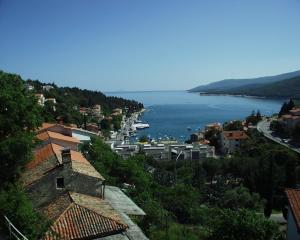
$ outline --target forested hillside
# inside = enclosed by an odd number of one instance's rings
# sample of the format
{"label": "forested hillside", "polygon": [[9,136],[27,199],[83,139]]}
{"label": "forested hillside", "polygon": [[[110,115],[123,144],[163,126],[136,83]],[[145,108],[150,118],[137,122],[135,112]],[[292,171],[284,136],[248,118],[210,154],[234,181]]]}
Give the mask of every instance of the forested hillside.
{"label": "forested hillside", "polygon": [[[56,97],[59,102],[67,101],[72,102],[74,106],[91,107],[96,104],[100,104],[103,109],[107,112],[111,112],[112,109],[117,108],[123,108],[127,107],[131,111],[142,108],[143,106],[142,104],[137,102],[133,100],[129,100],[117,97],[107,96],[101,92],[92,90],[82,89],[75,87],[72,88],[68,87],[59,87],[53,83],[51,84],[46,84],[36,80],[27,80],[26,82],[34,86],[35,92],[44,93],[46,98]],[[46,85],[50,85],[54,88],[46,92],[42,87]]]}
{"label": "forested hillside", "polygon": [[297,77],[300,77],[300,71],[293,71],[295,72],[291,72],[273,76],[262,77],[246,79],[228,79],[215,82],[206,85],[202,85],[194,88],[188,91],[195,92],[205,92],[209,93],[212,92],[227,91],[240,88],[250,88],[267,84],[275,83],[280,81]]}
{"label": "forested hillside", "polygon": [[229,90],[227,93],[232,94],[239,94],[255,96],[270,97],[277,97],[296,98],[300,98],[300,77],[297,77],[277,82],[271,84],[267,84],[262,86],[257,86],[249,88],[241,88]]}

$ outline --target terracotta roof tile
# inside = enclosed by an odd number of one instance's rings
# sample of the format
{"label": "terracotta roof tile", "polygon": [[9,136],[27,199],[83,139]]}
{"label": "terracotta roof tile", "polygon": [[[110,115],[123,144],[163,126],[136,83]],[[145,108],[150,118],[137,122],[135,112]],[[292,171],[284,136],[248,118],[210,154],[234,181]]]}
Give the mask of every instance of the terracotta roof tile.
{"label": "terracotta roof tile", "polygon": [[300,113],[300,108],[295,108],[289,111],[291,113]]}
{"label": "terracotta roof tile", "polygon": [[39,132],[54,126],[57,124],[55,123],[43,123],[41,127],[40,128],[39,127],[37,131]]}
{"label": "terracotta roof tile", "polygon": [[52,138],[52,139],[56,139],[65,141],[69,142],[80,143],[80,140],[74,137],[66,136],[62,134],[54,132],[48,131],[44,131],[46,132],[39,133],[36,137],[40,140],[45,141]]}
{"label": "terracotta roof tile", "polygon": [[[104,180],[103,176],[97,171],[83,155],[79,152],[71,150],[71,154],[72,164],[71,164],[73,171],[89,176],[102,179],[103,180]],[[61,155],[61,151],[65,148],[56,144],[52,144],[52,148],[53,148],[59,161],[62,162]]]}
{"label": "terracotta roof tile", "polygon": [[289,114],[284,114],[286,115],[282,115],[281,118],[284,119],[299,119],[300,117],[300,116],[296,116]]}
{"label": "terracotta roof tile", "polygon": [[104,236],[112,235],[126,230],[129,227],[120,220],[120,218],[113,208],[109,204],[109,203],[102,199],[76,193],[68,193],[58,198],[52,203],[40,210],[51,218],[54,222],[45,235],[44,240],[57,240],[62,239],[66,240],[77,239],[91,239]]}
{"label": "terracotta roof tile", "polygon": [[233,140],[237,139],[241,140],[249,138],[248,137],[245,133],[244,131],[223,131],[224,138],[228,139],[229,140]]}
{"label": "terracotta roof tile", "polygon": [[286,192],[290,207],[296,223],[299,230],[300,228],[300,189],[286,189]]}
{"label": "terracotta roof tile", "polygon": [[[49,171],[57,166],[62,164],[61,151],[65,148],[57,144],[49,143],[34,151],[34,158],[25,166],[25,170],[22,176],[22,181],[25,187],[26,186],[41,178]],[[71,166],[73,171],[89,176],[97,178],[104,180],[104,178],[90,163],[80,152],[75,151],[71,150],[71,157],[72,161]]]}
{"label": "terracotta roof tile", "polygon": [[44,176],[44,174],[57,166],[61,164],[61,160],[57,157],[57,153],[55,152],[52,144],[48,144],[44,146],[35,150],[33,154],[34,155],[32,160],[25,165],[25,170],[22,175],[21,177],[22,183],[26,186],[30,184]]}

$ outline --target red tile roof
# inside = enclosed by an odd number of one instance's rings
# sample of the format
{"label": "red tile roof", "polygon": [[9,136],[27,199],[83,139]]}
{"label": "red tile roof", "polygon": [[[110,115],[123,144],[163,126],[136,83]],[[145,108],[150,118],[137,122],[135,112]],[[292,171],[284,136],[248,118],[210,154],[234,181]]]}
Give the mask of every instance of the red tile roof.
{"label": "red tile roof", "polygon": [[[62,164],[61,151],[65,148],[56,144],[50,143],[34,151],[34,157],[31,161],[26,164],[24,173],[22,175],[22,181],[25,187],[30,184],[44,176],[48,172],[52,169]],[[76,151],[71,150],[71,160],[72,158],[71,166],[73,171],[89,176],[97,178],[104,180],[103,176],[99,173],[81,153]]]}
{"label": "red tile roof", "polygon": [[43,130],[46,129],[47,129],[54,126],[55,125],[57,124],[55,123],[43,123],[41,127],[39,129],[38,127],[38,132]]}
{"label": "red tile roof", "polygon": [[295,108],[289,111],[291,113],[300,113],[300,108]]}
{"label": "red tile roof", "polygon": [[298,119],[300,118],[300,116],[296,116],[289,114],[284,114],[286,115],[282,115],[281,117],[283,120],[288,119],[295,119],[293,120]]}
{"label": "red tile roof", "polygon": [[244,131],[223,131],[224,138],[230,140],[237,140],[235,139],[240,140],[247,139],[248,137],[245,133]]}
{"label": "red tile roof", "polygon": [[92,239],[105,236],[113,235],[125,231],[128,226],[123,223],[117,212],[113,209],[109,203],[102,199],[81,194],[75,193],[67,193],[59,197],[49,205],[41,209],[40,210],[50,218],[54,222],[45,235],[44,240],[58,240],[65,239],[63,240],[80,239]]}
{"label": "red tile roof", "polygon": [[74,137],[67,136],[59,133],[48,131],[44,131],[46,132],[39,133],[36,137],[40,140],[44,141],[50,139],[50,138],[55,139],[61,140],[63,141],[76,143],[80,143],[80,140]]}
{"label": "red tile roof", "polygon": [[61,164],[61,159],[57,157],[57,153],[54,148],[52,144],[48,144],[36,150],[35,150],[33,154],[34,156],[32,160],[25,165],[25,170],[22,175],[21,178],[23,185],[26,186],[30,184],[44,176],[47,172]]}
{"label": "red tile roof", "polygon": [[299,230],[300,228],[300,189],[286,189],[286,193],[289,203],[291,210],[295,220],[296,224]]}

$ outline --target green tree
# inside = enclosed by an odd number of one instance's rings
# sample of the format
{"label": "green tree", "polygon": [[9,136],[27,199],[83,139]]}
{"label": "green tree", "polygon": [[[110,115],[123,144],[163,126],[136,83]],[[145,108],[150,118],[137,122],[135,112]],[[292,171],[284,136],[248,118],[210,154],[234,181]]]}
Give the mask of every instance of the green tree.
{"label": "green tree", "polygon": [[204,160],[202,165],[204,170],[205,170],[206,174],[208,179],[207,179],[212,185],[213,179],[219,171],[221,166],[220,160],[218,159],[213,158],[209,158]]}
{"label": "green tree", "polygon": [[291,98],[288,103],[286,102],[284,102],[281,108],[281,111],[280,109],[278,116],[279,114],[279,117],[285,114],[286,114],[295,107],[295,104],[293,100]]}
{"label": "green tree", "polygon": [[230,131],[242,130],[243,128],[242,122],[238,120],[234,120],[236,121],[226,122],[223,127],[225,129],[223,130]]}
{"label": "green tree", "polygon": [[[30,201],[25,194],[20,186],[12,184],[10,184],[0,191],[0,213],[2,219],[2,214],[7,216],[25,236],[29,239],[41,239],[44,233],[47,229],[49,225],[48,221],[34,210],[32,205]],[[2,226],[4,229],[6,227]],[[0,226],[1,228],[1,221]]]}
{"label": "green tree", "polygon": [[288,110],[292,110],[295,106],[295,104],[293,100],[291,98],[287,104],[287,106]]}
{"label": "green tree", "polygon": [[257,121],[260,121],[262,118],[261,114],[259,110],[257,110],[256,117]]}
{"label": "green tree", "polygon": [[239,209],[243,208],[255,210],[261,210],[263,206],[263,202],[260,198],[259,194],[255,193],[250,193],[248,188],[241,186],[234,188],[226,191],[221,202],[221,207],[226,208],[235,209]]}
{"label": "green tree", "polygon": [[220,149],[219,136],[221,132],[220,130],[216,129],[211,129],[205,132],[205,139],[206,139],[210,142],[209,144],[210,146],[214,146],[217,151]]}
{"label": "green tree", "polygon": [[257,214],[256,212],[243,209],[238,210],[220,209],[210,209],[207,214],[208,218],[205,222],[205,226],[208,230],[208,236],[204,239],[211,240],[238,240],[242,239],[253,240],[269,240],[282,239],[279,231],[279,226],[275,223],[271,221],[266,219],[261,215]]}
{"label": "green tree", "polygon": [[107,119],[103,119],[100,123],[101,129],[106,130],[111,130],[111,121]]}
{"label": "green tree", "polygon": [[41,107],[38,106],[36,98],[30,93],[26,91],[22,79],[17,75],[0,72],[0,162],[1,166],[0,171],[0,187],[7,181],[12,181],[16,179],[21,169],[24,165],[31,157],[31,153],[33,146],[33,130],[37,129],[41,124],[42,119],[41,114]]}

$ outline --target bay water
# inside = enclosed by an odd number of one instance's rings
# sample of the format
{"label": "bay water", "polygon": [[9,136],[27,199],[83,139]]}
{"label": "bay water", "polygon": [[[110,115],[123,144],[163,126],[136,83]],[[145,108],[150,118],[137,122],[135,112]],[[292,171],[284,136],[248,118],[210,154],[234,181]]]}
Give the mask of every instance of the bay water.
{"label": "bay water", "polygon": [[140,119],[144,122],[149,124],[151,128],[137,131],[137,138],[145,135],[156,139],[165,137],[174,138],[184,141],[188,139],[191,133],[203,128],[207,124],[215,122],[223,123],[232,120],[240,120],[251,114],[253,110],[260,110],[261,114],[269,116],[279,111],[284,99],[269,99],[248,97],[228,96],[205,96],[198,93],[191,93],[184,91],[141,91],[139,92],[107,92],[106,95],[115,96],[138,101],[144,104],[146,110],[142,115]]}

